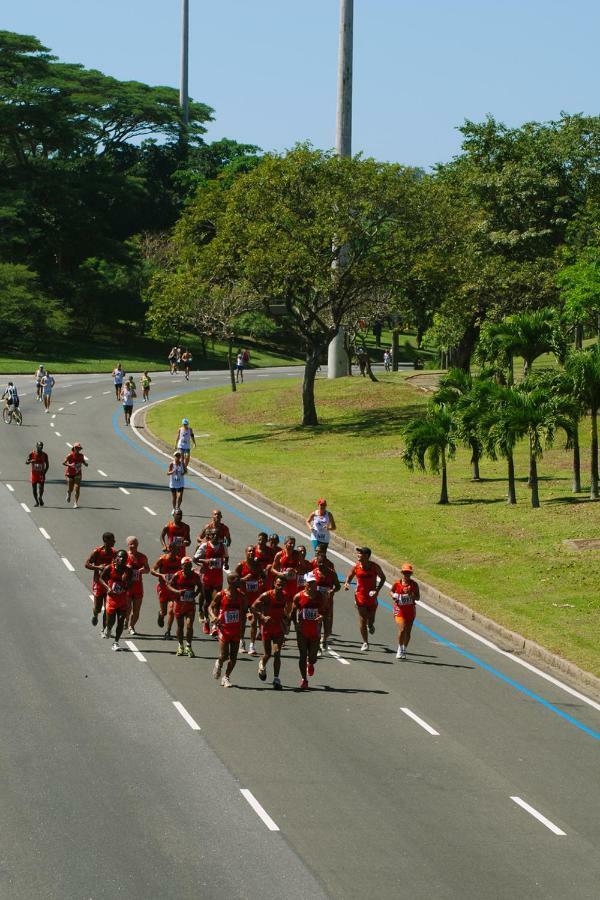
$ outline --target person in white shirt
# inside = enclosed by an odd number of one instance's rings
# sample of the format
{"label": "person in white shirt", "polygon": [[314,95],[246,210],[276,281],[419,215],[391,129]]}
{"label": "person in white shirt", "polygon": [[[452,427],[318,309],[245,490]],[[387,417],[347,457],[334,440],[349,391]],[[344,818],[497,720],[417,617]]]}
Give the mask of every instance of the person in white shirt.
{"label": "person in white shirt", "polygon": [[194,433],[187,418],[183,418],[181,425],[177,432],[175,449],[181,450],[182,461],[186,467],[189,465],[192,442],[195,449],[196,443]]}
{"label": "person in white shirt", "polygon": [[115,390],[116,397],[117,401],[121,401],[121,395],[123,383],[125,375],[124,371],[122,367],[121,363],[118,363],[112,374]]}
{"label": "person in white shirt", "polygon": [[133,408],[134,399],[137,395],[132,382],[129,379],[122,390],[121,396],[125,420],[125,425],[129,427]]}
{"label": "person in white shirt", "polygon": [[36,395],[38,401],[42,403],[42,380],[45,374],[46,374],[44,366],[40,365],[36,371],[35,375]]}
{"label": "person in white shirt", "polygon": [[317,501],[317,509],[313,511],[307,519],[306,523],[311,532],[311,542],[315,551],[319,545],[328,546],[330,539],[330,532],[336,531],[336,524],[333,516],[327,509],[327,502],[324,498]]}
{"label": "person in white shirt", "polygon": [[52,391],[55,384],[55,379],[47,370],[46,373],[42,379],[42,397],[46,413],[49,413],[52,395]]}

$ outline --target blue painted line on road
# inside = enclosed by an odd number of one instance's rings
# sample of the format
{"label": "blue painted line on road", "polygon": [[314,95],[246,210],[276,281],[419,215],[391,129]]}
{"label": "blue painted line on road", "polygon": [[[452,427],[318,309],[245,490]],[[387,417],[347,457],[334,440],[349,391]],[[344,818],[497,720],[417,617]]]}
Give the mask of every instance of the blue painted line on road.
{"label": "blue painted line on road", "polygon": [[[596,740],[600,740],[600,734],[552,704],[517,681],[511,678],[473,654],[462,648],[416,620],[415,626],[433,638],[475,664],[528,698],[533,700],[581,731]],[[163,459],[150,452],[141,444],[124,432],[119,423],[120,410],[116,410],[112,419],[113,428],[117,436],[129,444],[134,450],[161,467],[166,472],[167,466]],[[269,532],[270,527],[242,513],[234,507],[215,495],[194,484],[187,482],[186,489],[191,488],[231,512],[237,517],[260,530]],[[383,600],[379,600],[380,604],[389,610],[393,610],[392,605]]]}

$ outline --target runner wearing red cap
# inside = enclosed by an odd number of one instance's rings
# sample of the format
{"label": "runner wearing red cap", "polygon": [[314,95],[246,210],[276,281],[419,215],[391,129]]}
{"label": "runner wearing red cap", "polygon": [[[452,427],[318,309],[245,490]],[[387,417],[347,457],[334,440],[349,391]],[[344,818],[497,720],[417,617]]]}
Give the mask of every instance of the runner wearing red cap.
{"label": "runner wearing red cap", "polygon": [[319,640],[325,611],[331,602],[329,596],[319,592],[317,588],[317,580],[314,572],[306,575],[304,589],[296,594],[293,603],[293,608],[297,617],[297,628],[296,633],[299,652],[299,665],[301,676],[300,689],[308,689],[308,676],[312,677],[319,652]]}
{"label": "runner wearing red cap", "polygon": [[79,499],[82,474],[82,466],[89,466],[82,452],[81,442],[77,442],[72,445],[71,451],[64,460],[62,465],[65,466],[65,475],[67,482],[67,487],[66,502],[70,503],[73,491],[75,495],[73,508],[78,508]]}
{"label": "runner wearing red cap", "polygon": [[[199,574],[193,571],[192,566],[193,561],[191,557],[185,555],[181,560],[181,567],[173,576],[168,585],[168,589],[175,597],[173,604],[173,611],[177,626],[178,648],[176,652],[177,656],[187,656],[191,658],[195,657],[192,645],[196,603],[198,598],[203,598],[202,582]],[[186,644],[184,648],[184,624]]]}
{"label": "runner wearing red cap", "polygon": [[143,599],[143,575],[150,572],[149,562],[147,556],[138,550],[138,538],[130,535],[127,539],[128,559],[127,563],[132,573],[130,592],[129,590],[131,605],[128,621],[129,634],[133,636],[137,634],[135,627],[138,620]]}
{"label": "runner wearing red cap", "polygon": [[279,575],[275,580],[273,588],[264,592],[252,605],[252,612],[257,617],[261,627],[261,634],[264,646],[264,652],[259,661],[258,676],[261,681],[266,681],[268,660],[273,656],[273,669],[274,673],[273,684],[274,689],[281,690],[280,672],[281,662],[281,650],[283,645],[285,632],[292,606],[292,602],[288,600],[285,592],[286,580]]}
{"label": "runner wearing red cap", "polygon": [[247,595],[241,587],[240,577],[234,572],[227,575],[227,585],[226,589],[216,592],[210,605],[210,611],[211,617],[217,624],[219,639],[219,656],[213,667],[213,678],[218,679],[221,675],[223,665],[227,663],[225,673],[221,679],[221,685],[226,688],[231,687],[230,676],[236,664],[243,627],[247,609]]}
{"label": "runner wearing red cap", "polygon": [[398,646],[396,659],[406,659],[406,649],[410,640],[412,628],[416,613],[415,603],[420,600],[420,592],[418,583],[412,578],[413,566],[409,563],[404,563],[401,568],[401,580],[395,581],[391,589],[391,596],[394,602],[394,616],[398,631]]}
{"label": "runner wearing red cap", "polygon": [[333,515],[327,510],[327,501],[323,498],[317,499],[317,507],[307,518],[306,523],[311,532],[311,542],[315,551],[320,544],[328,545],[330,538],[330,533],[336,530],[336,524]]}
{"label": "runner wearing red cap", "polygon": [[367,547],[356,547],[358,559],[348,574],[344,584],[344,591],[349,590],[350,582],[356,578],[357,587],[355,597],[356,606],[359,618],[359,628],[363,642],[360,650],[364,652],[369,650],[368,634],[373,634],[375,630],[375,617],[378,604],[379,593],[385,582],[385,576],[380,566],[371,560],[371,549]]}

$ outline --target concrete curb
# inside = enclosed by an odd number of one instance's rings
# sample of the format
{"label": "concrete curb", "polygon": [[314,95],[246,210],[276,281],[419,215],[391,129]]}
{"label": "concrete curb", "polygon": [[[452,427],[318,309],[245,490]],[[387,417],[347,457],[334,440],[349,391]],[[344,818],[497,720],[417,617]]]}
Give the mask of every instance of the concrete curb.
{"label": "concrete curb", "polygon": [[[447,615],[498,645],[503,650],[525,659],[550,674],[561,677],[575,688],[586,691],[593,699],[600,700],[600,678],[580,668],[573,663],[520,634],[510,630],[486,616],[480,614],[461,602],[441,592],[431,585],[419,579],[422,599],[437,610]],[[305,532],[306,528],[305,518],[293,510],[272,500],[250,486],[193,457],[193,465],[207,477],[219,481],[230,489],[255,500],[285,518]],[[330,544],[333,548],[348,555],[354,552],[357,543],[333,533]],[[371,557],[381,566],[388,580],[400,579],[400,567],[375,554]],[[173,448],[146,427],[146,412],[140,415],[138,427],[143,427],[160,448],[170,453]]]}

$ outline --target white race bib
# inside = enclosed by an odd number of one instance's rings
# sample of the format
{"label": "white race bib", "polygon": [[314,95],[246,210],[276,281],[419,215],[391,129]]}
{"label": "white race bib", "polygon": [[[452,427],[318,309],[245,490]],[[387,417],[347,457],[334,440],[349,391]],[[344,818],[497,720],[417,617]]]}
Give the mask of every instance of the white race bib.
{"label": "white race bib", "polygon": [[240,614],[239,610],[227,610],[224,614],[224,620],[225,624],[235,624],[239,623],[240,619]]}

